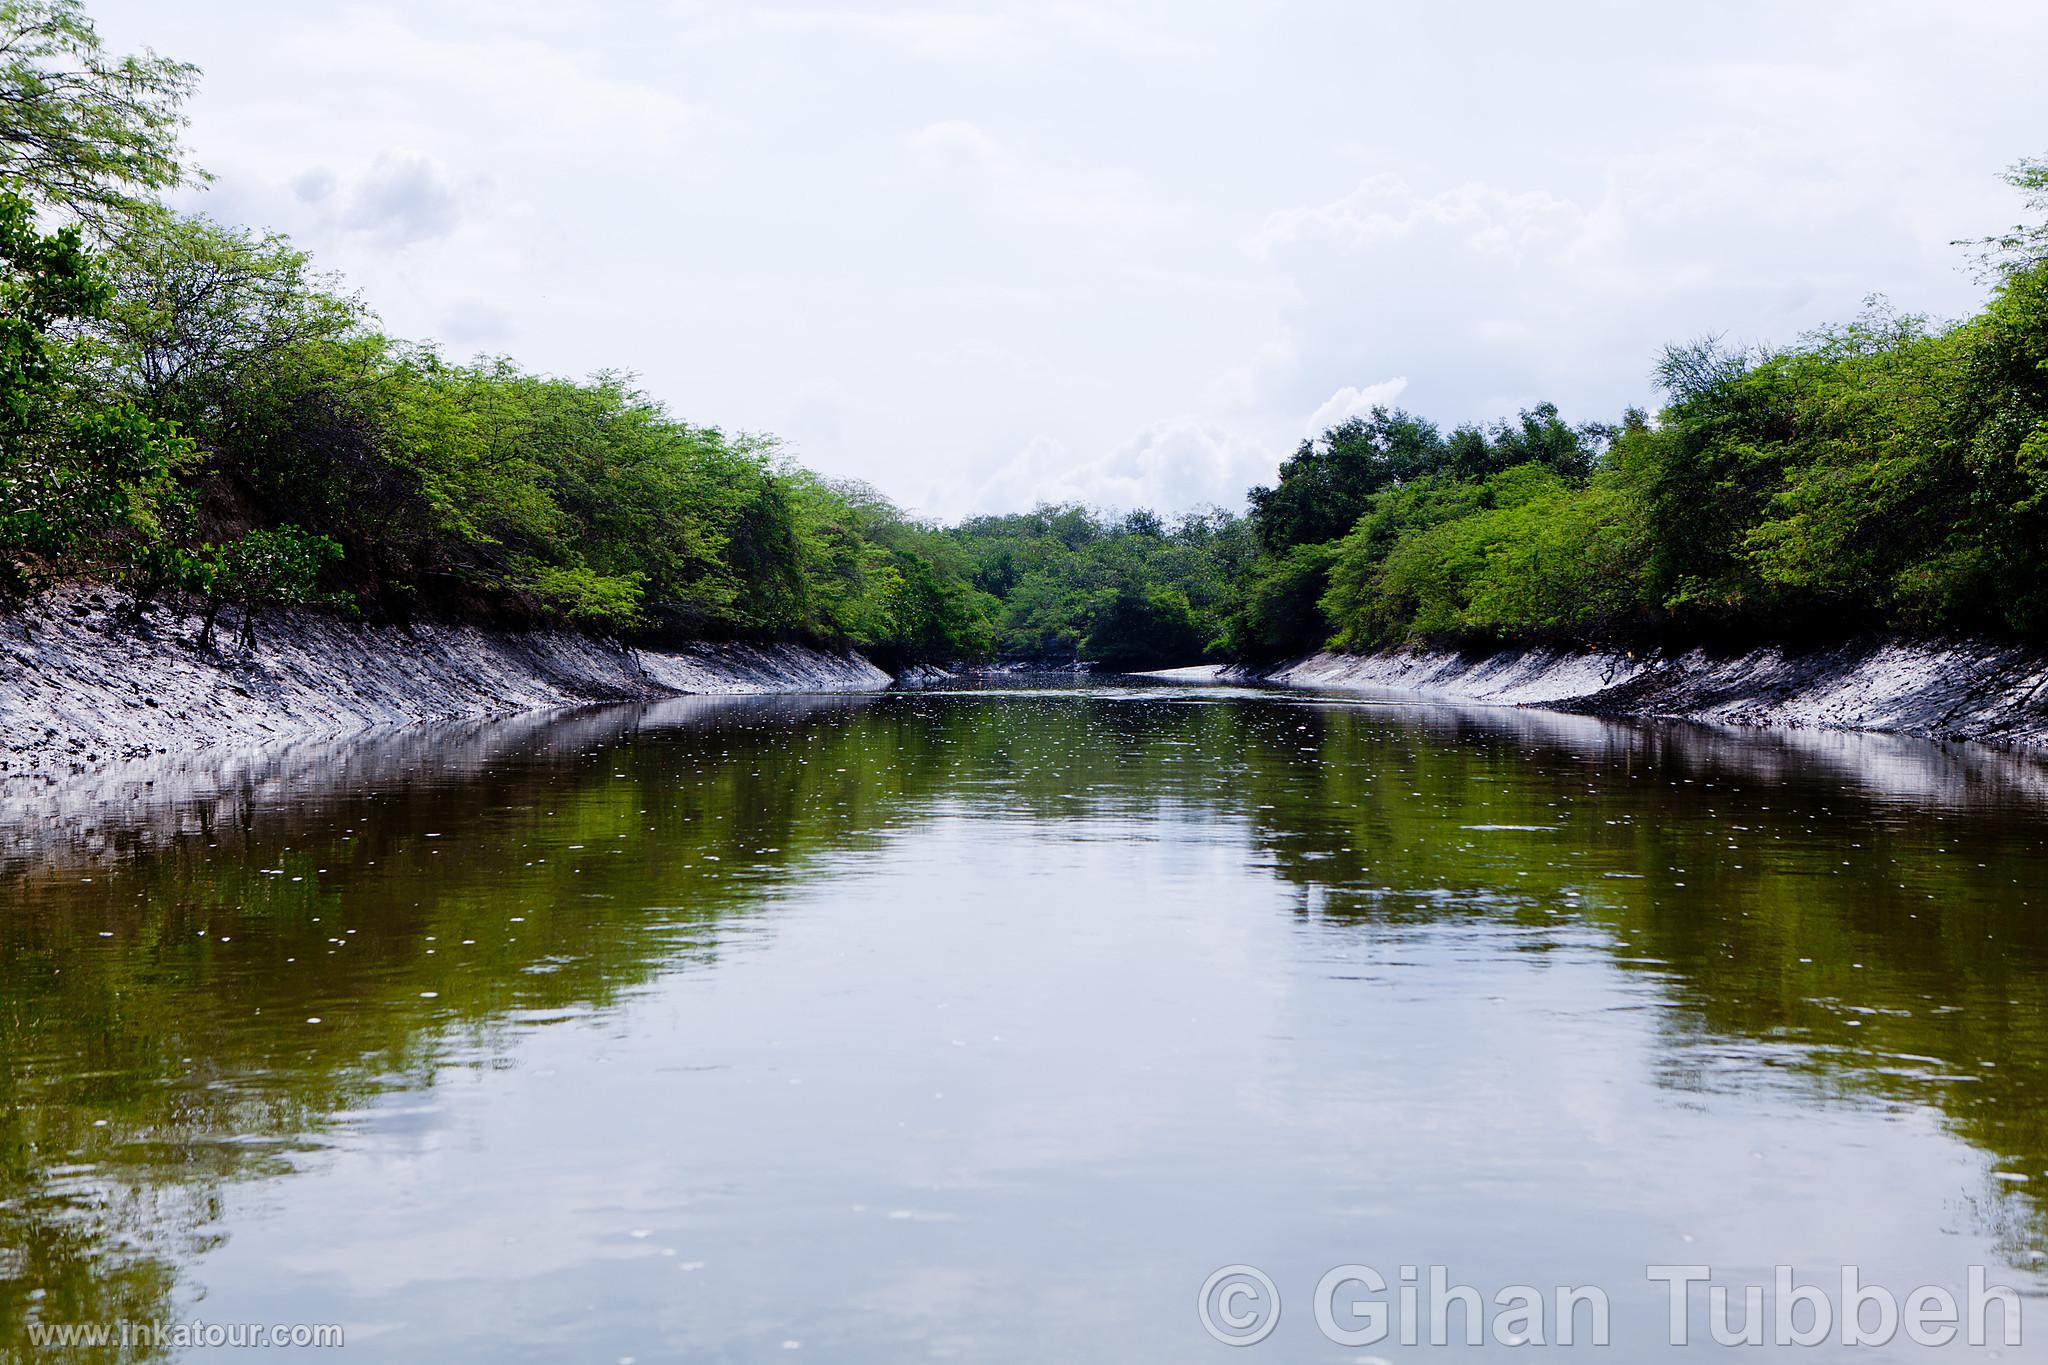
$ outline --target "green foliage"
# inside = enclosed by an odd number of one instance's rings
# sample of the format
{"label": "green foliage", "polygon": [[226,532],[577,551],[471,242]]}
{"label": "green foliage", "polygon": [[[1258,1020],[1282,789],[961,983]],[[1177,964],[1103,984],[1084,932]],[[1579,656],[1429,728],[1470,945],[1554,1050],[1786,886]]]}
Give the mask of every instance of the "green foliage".
{"label": "green foliage", "polygon": [[[400,459],[435,566],[483,593],[529,594],[541,609],[562,608],[577,623],[613,629],[648,623],[685,631],[727,624],[769,630],[803,628],[780,604],[789,594],[776,569],[791,561],[788,502],[763,452],[673,420],[621,375],[601,375],[584,384],[526,373],[506,359],[452,366],[430,351],[395,354],[382,377],[384,444]],[[759,589],[749,602],[741,589],[751,581]]]}
{"label": "green foliage", "polygon": [[1484,480],[1382,495],[1382,502],[1338,548],[1323,609],[1338,626],[1337,645],[1362,648],[1407,638],[1593,636],[1625,623],[1639,598],[1638,574],[1646,544],[1639,503],[1613,478],[1574,488],[1545,464],[1531,462]]}
{"label": "green foliage", "polygon": [[1297,545],[1280,554],[1261,556],[1246,572],[1240,598],[1227,624],[1225,640],[1231,654],[1256,662],[1269,661],[1321,648],[1331,632],[1331,621],[1324,615],[1320,604],[1328,590],[1337,546],[1332,542]]}
{"label": "green foliage", "polygon": [[366,319],[360,304],[335,292],[334,282],[315,273],[308,255],[277,234],[260,236],[198,216],[178,215],[154,206],[136,209],[123,222],[102,259],[113,293],[106,312],[78,330],[71,360],[97,387],[131,395],[201,439],[220,442],[237,416],[238,392],[278,381],[277,371],[319,344],[336,342],[357,332]]}
{"label": "green foliage", "polygon": [[[1398,638],[1412,625],[1422,633],[1447,633],[1466,613],[1440,597],[1452,587],[1427,595],[1431,610],[1427,621],[1410,617],[1419,607],[1424,551],[1408,551],[1395,567],[1400,577],[1382,593],[1378,581],[1401,538],[1486,503],[1487,481],[1524,469],[1539,471],[1559,488],[1583,484],[1616,432],[1602,425],[1569,426],[1553,404],[1542,403],[1492,427],[1463,426],[1444,437],[1435,423],[1382,407],[1331,428],[1281,465],[1275,486],[1251,490],[1253,531],[1262,554],[1247,574],[1226,636],[1233,651],[1248,659],[1269,660],[1318,649],[1332,639],[1348,648]],[[1430,554],[1449,553],[1450,534],[1444,534]],[[1448,564],[1435,563],[1430,573],[1449,573]]]}
{"label": "green foliage", "polygon": [[1856,323],[1807,336],[1799,345],[1723,369],[1716,382],[1679,389],[1662,425],[1641,451],[1653,538],[1647,602],[1690,631],[1735,625],[1761,632],[1869,627],[2037,632],[2048,624],[2040,587],[2041,471],[2029,445],[2048,424],[2048,310],[2042,306],[2042,265],[2006,276],[1983,315],[1945,328],[1893,313],[1876,301]]}
{"label": "green foliage", "polygon": [[1983,249],[1983,258],[1995,274],[2011,276],[2048,263],[2048,157],[2031,157],[2016,162],[2006,173],[2007,182],[2021,192],[2028,209],[2038,217],[2036,221],[2017,224],[2005,232],[1971,243]]}
{"label": "green foliage", "polygon": [[938,563],[912,550],[899,553],[883,605],[885,626],[857,640],[886,662],[902,663],[917,660],[975,660],[987,658],[993,647],[993,601],[945,571]]}
{"label": "green foliage", "polygon": [[[1384,412],[1334,430],[1283,465],[1277,487],[1253,492],[1254,522],[1264,553],[1246,577],[1232,635],[1239,652],[1252,657],[1313,649],[1327,632],[1339,647],[1370,648],[1413,638],[1623,640],[1646,634],[1692,639],[1723,634],[1807,638],[1857,630],[1982,631],[2040,640],[2048,628],[2048,227],[2020,228],[1998,240],[2000,271],[1991,302],[1978,316],[1940,327],[1872,300],[1861,317],[1778,350],[1730,351],[1713,338],[1667,349],[1657,370],[1670,401],[1656,422],[1632,411],[1619,427],[1566,427],[1548,404],[1524,412],[1518,422],[1436,438],[1430,424]],[[2048,207],[2048,162],[2025,161],[2012,177],[2037,211]],[[1303,602],[1319,570],[1328,577],[1315,614]],[[1332,507],[1351,517],[1341,538],[1324,535]]]}
{"label": "green foliage", "polygon": [[126,404],[84,402],[57,363],[53,329],[67,321],[95,316],[107,308],[111,290],[72,226],[47,235],[37,230],[31,203],[19,193],[0,189],[0,365],[0,557],[69,555],[93,535],[118,541],[125,528],[150,526],[152,502],[165,492],[180,446],[167,427]]}
{"label": "green foliage", "polygon": [[1368,418],[1353,417],[1327,430],[1319,441],[1303,441],[1293,456],[1281,465],[1275,486],[1253,488],[1249,495],[1255,538],[1261,551],[1278,555],[1297,545],[1324,542],[1342,536],[1365,510],[1372,496],[1384,488],[1421,475],[1445,462],[1446,444],[1435,425],[1404,412],[1376,406]]}
{"label": "green foliage", "polygon": [[322,569],[340,557],[341,549],[332,539],[289,526],[268,530],[252,530],[224,544],[207,546],[196,558],[198,578],[207,594],[209,603],[197,644],[208,647],[220,608],[231,603],[241,608],[243,643],[253,643],[256,614],[262,608],[299,605],[345,605],[345,599],[320,591],[316,585]]}
{"label": "green foliage", "polygon": [[1965,374],[1962,407],[1969,420],[1958,448],[1965,487],[1960,524],[1920,572],[1907,574],[1908,584],[1932,583],[1931,597],[1952,620],[1988,614],[2008,628],[2038,638],[2048,634],[2048,259],[2008,275],[1986,312],[1966,327],[1959,358]]}
{"label": "green foliage", "polygon": [[1367,418],[1353,417],[1327,430],[1318,440],[1306,441],[1281,465],[1275,486],[1250,490],[1251,518],[1259,549],[1278,555],[1296,545],[1326,542],[1346,534],[1381,490],[1441,472],[1465,479],[1480,479],[1524,463],[1540,463],[1571,479],[1583,479],[1591,471],[1611,430],[1596,423],[1575,428],[1563,423],[1554,404],[1542,403],[1490,428],[1462,426],[1445,439],[1435,424],[1402,411],[1376,407]]}
{"label": "green foliage", "polygon": [[79,0],[3,0],[0,9],[0,175],[21,183],[35,199],[103,228],[144,203],[143,195],[195,178],[178,140],[185,121],[180,108],[196,83],[198,68],[149,54],[115,58],[106,53]]}
{"label": "green foliage", "polygon": [[1073,505],[1042,505],[1028,513],[971,518],[948,534],[958,551],[960,571],[992,607],[992,648],[1002,657],[1050,663],[1090,661],[1121,670],[1166,667],[1198,662],[1219,652],[1237,578],[1250,552],[1244,520],[1217,508],[1188,513],[1170,522],[1146,508],[1113,517]]}
{"label": "green foliage", "polygon": [[[206,495],[207,525],[181,531],[234,534],[261,526],[300,526],[342,547],[344,566],[329,575],[387,615],[454,611],[665,635],[744,634],[842,641],[905,654],[969,657],[987,650],[986,604],[950,569],[935,567],[936,531],[915,526],[871,490],[842,491],[777,461],[773,443],[677,422],[622,374],[601,374],[584,383],[529,373],[504,357],[454,364],[432,349],[400,346],[377,334],[358,303],[339,294],[288,241],[161,213],[138,213],[112,251],[115,297],[104,315],[74,329],[66,360],[84,387],[106,402],[131,403],[189,432],[197,453],[186,482]],[[167,550],[137,580],[172,587],[190,579]]]}
{"label": "green foliage", "polygon": [[1542,423],[1502,447],[1532,457],[1481,479],[1459,464],[1378,491],[1338,548],[1323,608],[1342,647],[1372,647],[1410,638],[1619,639],[1639,634],[1813,636],[1859,629],[1974,630],[2038,637],[2048,626],[2048,300],[2048,264],[2010,270],[1979,317],[1941,328],[1872,301],[1861,318],[1776,351],[1732,354],[1711,340],[1668,349],[1658,372],[1672,399],[1656,426],[1637,413],[1611,432],[1583,477],[1546,448]]}
{"label": "green foliage", "polygon": [[[986,603],[951,568],[939,533],[912,522],[872,489],[832,485],[780,462],[773,443],[679,422],[621,374],[601,374],[583,383],[527,373],[505,358],[453,365],[432,351],[388,349],[342,402],[309,411],[297,402],[279,407],[287,433],[301,413],[318,420],[358,404],[368,458],[391,471],[386,499],[405,507],[411,538],[401,547],[379,528],[352,525],[337,498],[300,509],[308,523],[331,528],[350,550],[419,566],[379,575],[381,586],[445,580],[468,599],[520,604],[531,613],[594,629],[640,631],[667,637],[730,634],[845,642],[905,657],[976,657],[987,650]],[[350,487],[360,460],[330,471],[320,461],[332,447],[317,424],[308,439],[267,440],[261,455],[273,464],[279,450],[306,450],[308,458],[287,485]],[[274,507],[287,492],[279,486],[265,496]]]}
{"label": "green foliage", "polygon": [[524,584],[533,595],[574,625],[603,629],[615,629],[640,625],[644,576],[636,572],[622,575],[602,575],[586,566],[535,565],[525,577]]}
{"label": "green foliage", "polygon": [[1084,658],[1115,670],[1132,671],[1171,666],[1201,659],[1205,638],[1186,594],[1170,588],[1137,589],[1128,587],[1120,589],[1096,612],[1081,651]]}

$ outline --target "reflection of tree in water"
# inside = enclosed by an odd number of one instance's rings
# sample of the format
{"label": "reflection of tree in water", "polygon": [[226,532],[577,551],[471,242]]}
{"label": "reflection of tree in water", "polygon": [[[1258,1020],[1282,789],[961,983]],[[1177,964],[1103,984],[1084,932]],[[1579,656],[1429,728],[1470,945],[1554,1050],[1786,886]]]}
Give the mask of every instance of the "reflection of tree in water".
{"label": "reflection of tree in water", "polygon": [[0,1345],[25,1350],[24,1322],[160,1321],[172,1316],[175,1266],[205,1247],[225,1182],[288,1170],[332,1122],[388,1091],[429,1086],[443,1067],[487,1064],[518,1017],[603,1010],[659,972],[716,954],[720,920],[772,894],[822,852],[852,849],[875,834],[926,776],[915,742],[884,748],[850,719],[857,705],[767,701],[671,708],[581,716],[550,726],[469,727],[328,750],[349,763],[321,788],[318,752],[194,781],[148,805],[75,812],[40,839],[16,835],[0,933],[0,1246],[13,1254],[0,1283]]}
{"label": "reflection of tree in water", "polygon": [[1249,803],[1281,873],[1327,918],[1423,923],[1456,913],[1554,930],[1527,941],[1538,952],[1595,927],[1625,970],[1653,973],[1674,1009],[1660,1011],[1662,1085],[1707,1093],[1796,1084],[1840,1102],[1931,1107],[1953,1132],[2027,1183],[1988,1180],[1969,1213],[2024,1267],[2048,1231],[2039,1185],[2048,1169],[2048,829],[2039,804],[2041,768],[2032,760],[1873,739],[1866,754],[1850,736],[1740,736],[1692,727],[1640,728],[1561,718],[1475,713],[1397,725],[1343,712],[1306,722],[1319,758],[1305,777],[1294,764],[1304,745],[1258,728],[1276,760],[1251,767],[1268,785]]}
{"label": "reflection of tree in water", "polygon": [[[2046,879],[2034,773],[1924,746],[1746,737],[1504,713],[1363,710],[1286,698],[1220,705],[1181,698],[925,694],[866,701],[765,699],[669,704],[410,732],[376,743],[298,748],[75,793],[0,836],[8,911],[0,931],[0,1245],[20,1253],[20,1278],[0,1281],[0,1345],[18,1346],[30,1311],[51,1323],[169,1317],[178,1267],[206,1245],[227,1183],[289,1169],[382,1092],[431,1086],[444,1068],[488,1065],[525,1021],[605,1010],[662,973],[716,956],[725,918],[771,902],[807,870],[871,857],[896,830],[951,811],[1112,838],[1161,813],[1243,829],[1314,920],[1412,933],[1456,916],[1517,927],[1518,949],[1602,942],[1626,968],[1652,970],[1677,1009],[1662,1011],[1664,1084],[1710,1091],[1782,1078],[1846,1101],[1936,1106],[1966,1141],[2037,1178],[2047,1171],[2048,929],[2030,901]],[[2022,1248],[2043,1235],[2029,1186],[1987,1191],[1980,1217]]]}

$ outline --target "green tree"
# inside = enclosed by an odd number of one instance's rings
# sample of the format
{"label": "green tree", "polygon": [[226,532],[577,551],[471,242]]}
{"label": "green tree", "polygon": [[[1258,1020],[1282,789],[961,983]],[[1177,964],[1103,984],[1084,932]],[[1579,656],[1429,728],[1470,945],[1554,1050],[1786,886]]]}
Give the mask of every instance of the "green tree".
{"label": "green tree", "polygon": [[1982,248],[1982,258],[1995,274],[2006,276],[2017,274],[2048,262],[2048,157],[2029,157],[2016,162],[2006,173],[2007,182],[2022,193],[2027,208],[2037,215],[2037,221],[2018,223],[2005,232],[1969,243]]}
{"label": "green tree", "polygon": [[1224,646],[1232,655],[1253,662],[1270,662],[1323,647],[1332,632],[1332,624],[1320,605],[1330,587],[1330,572],[1336,557],[1336,541],[1297,545],[1282,554],[1261,556],[1246,572],[1235,607],[1224,628]]}
{"label": "green tree", "polygon": [[5,0],[0,3],[0,175],[17,181],[38,201],[67,212],[95,229],[104,229],[149,202],[148,195],[198,177],[186,161],[180,138],[186,121],[181,107],[197,81],[198,68],[149,53],[119,57],[108,54],[79,0]]}
{"label": "green tree", "polygon": [[1205,639],[1186,595],[1174,589],[1125,587],[1117,591],[1096,613],[1082,648],[1083,657],[1112,669],[1126,672],[1196,663],[1203,658]]}
{"label": "green tree", "polygon": [[207,603],[196,645],[203,650],[211,647],[216,621],[223,606],[233,604],[241,610],[241,643],[254,645],[256,616],[260,609],[297,605],[343,605],[346,599],[318,590],[317,583],[321,570],[341,556],[341,547],[330,538],[287,526],[268,530],[252,530],[223,545],[207,546],[199,558],[199,578],[205,589]]}
{"label": "green tree", "polygon": [[1429,473],[1446,460],[1447,446],[1434,424],[1402,411],[1376,407],[1367,417],[1354,417],[1326,430],[1319,439],[1303,441],[1292,457],[1282,463],[1274,486],[1253,488],[1249,495],[1254,536],[1261,550],[1278,555],[1297,545],[1326,542],[1345,534],[1365,510],[1368,500],[1382,488]]}
{"label": "green tree", "polygon": [[102,258],[113,293],[105,312],[78,328],[74,362],[107,392],[121,395],[216,447],[231,439],[238,392],[277,382],[278,371],[301,360],[308,349],[361,335],[370,319],[358,300],[340,294],[334,281],[315,272],[309,256],[278,233],[263,235],[151,206],[137,209],[122,225]]}
{"label": "green tree", "polygon": [[30,201],[15,191],[0,191],[0,422],[0,554],[62,555],[83,549],[89,537],[118,534],[123,528],[147,528],[149,504],[166,488],[181,446],[166,428],[127,405],[83,402],[56,363],[52,329],[62,321],[96,316],[106,308],[111,291],[72,226],[47,235],[37,229]]}

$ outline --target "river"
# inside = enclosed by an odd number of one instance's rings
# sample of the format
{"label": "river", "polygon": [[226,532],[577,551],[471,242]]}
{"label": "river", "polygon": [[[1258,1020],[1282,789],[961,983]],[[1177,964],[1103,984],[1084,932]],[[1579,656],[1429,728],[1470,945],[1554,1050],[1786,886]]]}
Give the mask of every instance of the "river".
{"label": "river", "polygon": [[[857,697],[699,699],[405,730],[385,737],[136,767],[31,794],[0,823],[0,1359],[59,1323],[338,1325],[344,1361],[1118,1361],[1522,1358],[1496,1340],[1436,1348],[1399,1342],[1400,1267],[1415,1266],[1426,1343],[1432,1266],[1494,1305],[1505,1286],[1600,1289],[1617,1360],[1664,1358],[1672,1290],[1650,1267],[1700,1264],[1735,1298],[1787,1265],[1840,1304],[1842,1266],[1898,1296],[1932,1285],[1967,1301],[1971,1266],[2022,1301],[2029,1347],[1949,1348],[1819,1346],[1802,1359],[2024,1359],[2048,1319],[2048,765],[1995,752],[1868,737],[1756,733],[1219,687],[1026,685]],[[1271,1314],[1266,1289],[1204,1285],[1224,1266],[1255,1267],[1282,1308],[1267,1340],[1240,1352],[1212,1340]],[[1350,1350],[1317,1321],[1319,1297],[1350,1332],[1377,1298],[1392,1328],[1386,1342]],[[165,1340],[77,1358],[283,1358]],[[1374,1269],[1387,1292],[1318,1288],[1338,1266]],[[1693,1351],[1710,1337],[1708,1286],[1691,1287]]]}

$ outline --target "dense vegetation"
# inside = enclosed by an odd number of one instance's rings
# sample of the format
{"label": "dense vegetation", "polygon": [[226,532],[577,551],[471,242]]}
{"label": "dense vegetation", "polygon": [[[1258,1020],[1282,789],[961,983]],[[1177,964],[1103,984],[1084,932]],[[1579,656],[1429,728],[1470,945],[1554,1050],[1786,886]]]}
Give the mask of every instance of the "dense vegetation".
{"label": "dense vegetation", "polygon": [[531,373],[500,357],[465,364],[383,334],[370,313],[288,241],[165,210],[150,195],[194,178],[177,139],[192,70],[157,58],[108,58],[75,0],[0,3],[0,171],[12,188],[0,201],[0,559],[14,591],[67,571],[115,574],[143,605],[162,592],[196,593],[205,603],[205,643],[222,608],[239,609],[243,634],[263,604],[318,601],[388,619],[445,613],[650,634],[800,637],[852,643],[887,657],[976,656],[989,649],[991,606],[971,589],[957,541],[907,518],[870,489],[826,482],[779,459],[772,442],[680,422],[619,373],[576,382]]}
{"label": "dense vegetation", "polygon": [[[1990,243],[1997,288],[1982,314],[1945,326],[1883,310],[1780,351],[1737,354],[1706,341],[1666,353],[1663,412],[1572,426],[1548,403],[1492,427],[1441,428],[1404,412],[1377,410],[1302,444],[1241,518],[1219,508],[1168,519],[1056,505],[944,527],[910,518],[869,487],[824,480],[780,458],[773,441],[680,421],[619,372],[576,381],[532,373],[501,356],[462,361],[385,334],[367,308],[287,240],[169,211],[154,196],[198,177],[179,141],[192,67],[106,54],[76,0],[0,0],[0,589],[14,595],[68,572],[113,576],[142,608],[165,593],[199,602],[206,648],[225,612],[247,640],[263,606],[311,602],[393,621],[431,614],[659,637],[742,636],[852,643],[890,662],[1002,656],[1138,667],[1428,639],[1628,640],[1866,629],[1986,631],[2039,639],[2048,623],[2048,228],[2020,227]],[[2022,163],[2013,179],[2048,214],[2048,161]]]}
{"label": "dense vegetation", "polygon": [[1245,520],[1219,508],[1190,513],[1170,523],[1144,509],[1113,518],[1074,505],[1045,506],[1028,513],[971,518],[951,531],[975,589],[993,604],[994,647],[1001,656],[1040,660],[1088,660],[1109,667],[1145,667],[1199,661],[1220,638],[1233,598],[1234,586],[1251,553]]}
{"label": "dense vegetation", "polygon": [[[1979,632],[2038,640],[2048,633],[2048,227],[2022,227],[1989,243],[1996,288],[1982,313],[1947,326],[1896,314],[1874,299],[1860,319],[1778,350],[1731,352],[1712,340],[1667,349],[1657,372],[1669,402],[1656,419],[1632,410],[1616,425],[1566,426],[1547,404],[1487,431],[1465,426],[1448,435],[1410,414],[1380,410],[1332,429],[1287,460],[1274,487],[1253,490],[1251,522],[1260,553],[1247,575],[1227,643],[1246,657],[1278,656],[1323,645],[1362,648],[1416,639],[1694,640],[1735,636],[1809,638],[1852,631]],[[2011,175],[2033,209],[2048,215],[2048,161],[2028,161]]]}

